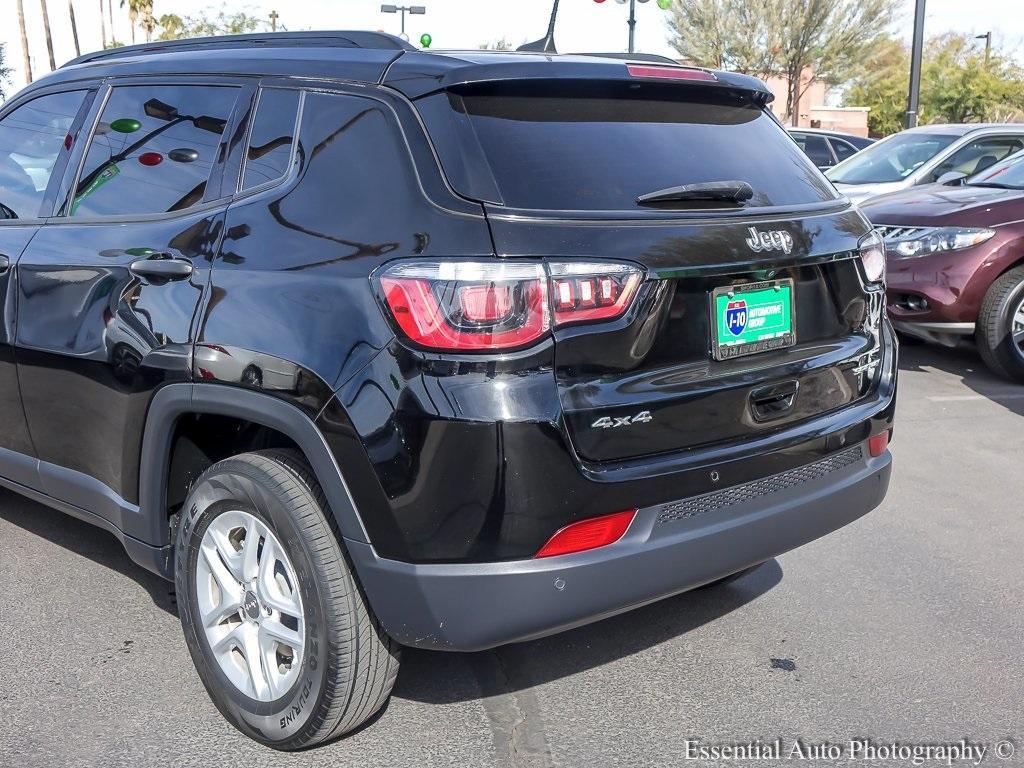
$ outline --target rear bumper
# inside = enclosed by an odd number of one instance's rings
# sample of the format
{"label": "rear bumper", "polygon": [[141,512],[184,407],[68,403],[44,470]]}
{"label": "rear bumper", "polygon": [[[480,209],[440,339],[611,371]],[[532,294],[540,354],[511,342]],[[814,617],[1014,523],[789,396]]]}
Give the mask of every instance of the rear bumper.
{"label": "rear bumper", "polygon": [[863,444],[839,451],[804,467],[697,497],[641,509],[623,539],[612,545],[588,552],[545,559],[485,563],[415,564],[380,558],[369,544],[345,541],[368,598],[386,633],[402,644],[429,649],[473,651],[547,635],[597,620],[705,584],[780,554],[846,525],[876,507],[885,495],[890,477],[891,454],[870,459]]}

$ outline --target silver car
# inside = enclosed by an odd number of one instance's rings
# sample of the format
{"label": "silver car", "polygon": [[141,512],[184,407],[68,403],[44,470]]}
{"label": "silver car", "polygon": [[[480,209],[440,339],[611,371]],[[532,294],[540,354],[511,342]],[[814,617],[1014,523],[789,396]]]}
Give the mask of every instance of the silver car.
{"label": "silver car", "polygon": [[892,135],[874,144],[828,170],[825,174],[846,197],[858,203],[877,196],[923,184],[953,182],[981,171],[1024,147],[1024,124],[943,124],[922,126]]}

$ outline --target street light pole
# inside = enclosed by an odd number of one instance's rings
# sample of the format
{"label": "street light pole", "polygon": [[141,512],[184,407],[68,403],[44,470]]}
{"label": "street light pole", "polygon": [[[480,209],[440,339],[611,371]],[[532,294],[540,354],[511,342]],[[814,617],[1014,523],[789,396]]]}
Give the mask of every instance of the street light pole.
{"label": "street light pole", "polygon": [[381,13],[400,13],[401,19],[401,38],[408,40],[405,30],[405,17],[407,12],[413,15],[422,15],[426,13],[426,6],[399,6],[391,4],[383,4],[381,7]]}
{"label": "street light pole", "polygon": [[635,9],[636,0],[630,0],[628,24],[629,28],[628,43],[628,53],[635,53],[635,28],[636,24]]}
{"label": "street light pole", "polygon": [[985,39],[986,42],[985,47],[985,65],[988,66],[990,59],[992,36],[992,32],[989,31],[983,34],[975,36],[975,39]]}
{"label": "street light pole", "polygon": [[916,126],[918,121],[919,98],[924,31],[925,11],[926,0],[916,0],[911,58],[910,81],[905,125],[908,129]]}

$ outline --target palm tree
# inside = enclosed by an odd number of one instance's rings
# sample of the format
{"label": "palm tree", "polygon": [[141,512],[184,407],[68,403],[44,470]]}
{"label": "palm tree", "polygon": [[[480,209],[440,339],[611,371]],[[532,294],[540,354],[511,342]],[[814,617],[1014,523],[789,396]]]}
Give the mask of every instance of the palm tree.
{"label": "palm tree", "polygon": [[117,47],[116,35],[114,26],[114,22],[112,8],[112,4],[113,0],[107,0],[107,7],[109,19],[109,23],[111,34],[111,47]]}
{"label": "palm tree", "polygon": [[41,5],[45,39],[46,41],[50,67],[52,71],[56,70],[56,66],[50,26],[49,21],[47,4],[46,0],[40,0]]}
{"label": "palm tree", "polygon": [[23,64],[27,83],[31,83],[33,79],[32,72],[30,54],[29,54],[27,33],[24,12],[23,0],[17,0],[18,17],[20,32],[23,55]]}
{"label": "palm tree", "polygon": [[75,13],[73,4],[73,0],[68,0],[69,17],[72,31],[74,46],[75,47],[76,57],[81,55]]}
{"label": "palm tree", "polygon": [[102,47],[104,50],[107,48],[106,21],[104,13],[104,0],[99,0],[100,8],[101,30]]}
{"label": "palm tree", "polygon": [[127,5],[129,18],[131,29],[131,38],[133,45],[135,42],[135,30],[136,24],[141,16],[143,25],[147,35],[147,41],[151,38],[151,34],[155,26],[155,22],[152,22],[153,16],[153,4],[152,0],[121,0],[120,4],[122,8]]}

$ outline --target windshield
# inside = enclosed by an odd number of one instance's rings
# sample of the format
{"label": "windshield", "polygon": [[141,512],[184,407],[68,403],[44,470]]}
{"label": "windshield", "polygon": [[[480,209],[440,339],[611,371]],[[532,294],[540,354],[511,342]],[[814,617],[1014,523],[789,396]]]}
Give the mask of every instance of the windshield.
{"label": "windshield", "polygon": [[1024,190],[1024,150],[1014,154],[967,179],[965,183],[972,186],[993,186]]}
{"label": "windshield", "polygon": [[[442,94],[418,102],[451,183],[466,196],[523,209],[598,211],[639,210],[637,197],[682,186],[696,185],[698,189],[663,206],[684,209],[753,208],[818,204],[837,199],[832,188],[773,118],[758,105],[705,88],[620,88],[607,83],[594,85],[512,83]],[[739,202],[705,190],[722,185],[748,184],[751,193]]]}
{"label": "windshield", "polygon": [[852,184],[863,184],[897,182],[902,181],[957,139],[956,135],[908,132],[898,134],[870,146],[826,172],[826,176],[835,183]]}

